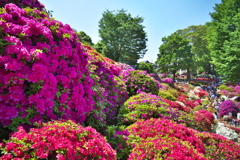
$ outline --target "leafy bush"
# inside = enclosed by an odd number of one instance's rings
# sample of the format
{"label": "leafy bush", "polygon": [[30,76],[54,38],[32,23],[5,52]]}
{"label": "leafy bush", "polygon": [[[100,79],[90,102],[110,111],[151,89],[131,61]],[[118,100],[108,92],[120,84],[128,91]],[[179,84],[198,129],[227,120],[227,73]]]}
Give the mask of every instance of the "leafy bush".
{"label": "leafy bush", "polygon": [[163,81],[163,83],[173,84],[173,82],[174,84],[173,79],[169,78],[165,78]]}
{"label": "leafy bush", "polygon": [[157,82],[145,72],[143,71],[138,70],[134,71],[130,71],[124,75],[123,76],[123,80],[124,80],[126,84],[129,97],[132,97],[130,96],[135,95],[141,92],[151,93],[157,95],[159,87]]}
{"label": "leafy bush", "polygon": [[159,90],[158,96],[159,96],[166,99],[173,101],[176,101],[176,97],[174,96],[169,92],[167,91],[169,90]]}
{"label": "leafy bush", "polygon": [[157,96],[150,93],[146,94],[148,93],[141,92],[140,94],[130,97],[124,104],[120,110],[120,115],[121,123],[127,125],[131,124],[135,122],[139,119],[146,119],[163,117],[172,119],[174,113],[170,111],[174,110],[170,108],[169,108],[167,103],[163,102],[162,98]]}
{"label": "leafy bush", "polygon": [[75,31],[68,26],[70,25],[64,25],[60,22],[50,18],[46,12],[28,8],[22,9],[11,3],[5,5],[5,8],[1,8],[0,22],[1,32],[0,43],[1,47],[0,52],[1,57],[0,64],[0,77],[5,77],[0,79],[0,124],[14,130],[21,124],[30,125],[37,121],[47,121],[51,119],[71,119],[81,123],[86,119],[86,116],[93,108],[94,101],[92,99],[92,80],[87,69],[87,55],[83,52]]}
{"label": "leafy bush", "polygon": [[236,115],[238,112],[238,108],[235,103],[230,100],[229,100],[222,102],[220,105],[219,110],[219,114],[222,116],[230,114],[228,113],[231,112],[233,116],[237,116]]}
{"label": "leafy bush", "polygon": [[215,160],[233,159],[235,160],[240,159],[240,153],[239,155],[240,147],[240,146],[236,144],[230,140],[220,135],[208,132],[203,132],[198,134],[200,135],[200,136],[203,143],[204,143],[205,151],[206,151],[205,156],[210,159]]}
{"label": "leafy bush", "polygon": [[29,133],[28,133],[20,126],[17,133],[16,131],[6,143],[1,145],[1,149],[4,155],[0,158],[7,160],[10,160],[14,158],[29,159],[61,159],[59,160],[68,159],[101,159],[112,160],[116,159],[116,152],[111,147],[105,140],[103,136],[96,132],[96,130],[90,127],[82,127],[71,121],[54,121],[56,122],[51,122],[39,124],[38,128],[31,129]]}
{"label": "leafy bush", "polygon": [[230,92],[234,92],[235,90],[227,86],[222,84],[223,85],[221,85],[217,88],[220,90],[226,90]]}
{"label": "leafy bush", "polygon": [[154,72],[154,69],[152,64],[151,63],[139,62],[137,65],[136,69],[139,70],[143,70],[148,72],[146,73],[150,73],[149,74]]}
{"label": "leafy bush", "polygon": [[13,3],[19,7],[20,8],[30,7],[31,8],[36,8],[41,11],[45,9],[44,5],[42,4],[37,0],[1,0],[0,5],[0,7],[4,7],[5,5],[9,3]]}

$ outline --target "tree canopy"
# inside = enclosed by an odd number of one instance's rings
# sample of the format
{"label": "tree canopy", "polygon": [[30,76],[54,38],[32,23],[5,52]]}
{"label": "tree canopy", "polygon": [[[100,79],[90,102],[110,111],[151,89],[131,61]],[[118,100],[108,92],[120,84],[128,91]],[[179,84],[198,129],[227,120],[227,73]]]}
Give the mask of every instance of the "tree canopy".
{"label": "tree canopy", "polygon": [[88,45],[93,46],[94,45],[90,36],[88,35],[83,31],[78,31],[80,32],[77,32],[78,37],[79,37],[81,42]]}
{"label": "tree canopy", "polygon": [[192,58],[191,47],[188,40],[177,33],[176,32],[167,37],[162,38],[163,45],[162,43],[159,48],[159,52],[157,60],[155,63],[159,65],[162,72],[172,72],[174,77],[172,78],[175,79],[175,74],[177,70],[182,69],[187,69],[189,73],[189,69],[191,66],[192,62]]}
{"label": "tree canopy", "polygon": [[225,75],[224,79],[228,81],[232,81],[232,82],[240,80],[240,73],[239,75],[240,67],[240,29],[240,22],[239,24],[240,18],[240,0],[222,0],[222,4],[217,4],[214,8],[215,12],[211,13],[212,21],[209,25],[211,30],[208,32],[209,44],[210,53],[212,57],[212,62],[216,67],[217,72],[221,75]]}
{"label": "tree canopy", "polygon": [[139,62],[137,65],[136,69],[140,70],[144,70],[148,72],[149,73],[153,73],[154,72],[154,68],[152,64],[149,62]]}
{"label": "tree canopy", "polygon": [[103,51],[102,51],[104,55],[114,60],[114,61],[126,63],[130,65],[137,65],[137,60],[143,57],[147,51],[146,46],[147,38],[144,29],[145,28],[142,24],[144,19],[140,17],[133,17],[124,10],[120,10],[116,12],[112,11],[106,10],[103,14],[99,22],[99,34],[101,38],[101,43],[104,44]]}

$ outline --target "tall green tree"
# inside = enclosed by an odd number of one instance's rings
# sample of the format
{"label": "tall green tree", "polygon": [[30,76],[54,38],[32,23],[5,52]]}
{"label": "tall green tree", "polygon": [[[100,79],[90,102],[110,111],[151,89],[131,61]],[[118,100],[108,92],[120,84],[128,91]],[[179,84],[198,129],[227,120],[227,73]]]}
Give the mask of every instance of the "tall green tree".
{"label": "tall green tree", "polygon": [[209,44],[210,53],[212,57],[212,62],[216,67],[217,72],[221,75],[224,75],[223,79],[227,81],[232,81],[232,82],[240,80],[240,38],[240,0],[222,0],[222,3],[216,4],[214,8],[215,12],[211,13],[212,21],[209,25],[211,30],[208,32]]}
{"label": "tall green tree", "polygon": [[211,62],[211,57],[210,52],[208,48],[207,32],[208,28],[207,25],[193,25],[184,29],[178,30],[177,33],[178,33],[185,38],[190,41],[191,46],[193,55],[194,64],[192,67],[193,72],[197,73],[207,72],[211,74],[215,74],[213,73],[215,72],[213,66],[210,62]]}
{"label": "tall green tree", "polygon": [[154,72],[154,69],[153,64],[147,61],[148,62],[139,62],[137,65],[136,69],[139,70],[144,70],[148,72],[149,74]]}
{"label": "tall green tree", "polygon": [[126,63],[130,65],[137,65],[137,60],[143,57],[147,51],[146,46],[147,38],[144,29],[145,28],[142,24],[144,19],[140,17],[133,17],[128,13],[124,10],[120,10],[116,12],[107,10],[103,13],[102,17],[99,22],[99,34],[102,40],[101,41],[104,45],[103,50],[103,54],[108,57],[114,60],[114,61]]}
{"label": "tall green tree", "polygon": [[181,36],[177,33],[176,32],[167,37],[162,38],[162,43],[159,48],[159,52],[157,60],[155,63],[159,66],[160,66],[160,70],[163,72],[171,72],[173,75],[173,80],[175,80],[175,75],[178,70],[183,69],[187,69],[187,78],[190,79],[190,69],[192,65],[193,61],[192,59],[191,46],[189,43],[189,41],[185,38]]}
{"label": "tall green tree", "polygon": [[77,32],[78,37],[79,37],[81,42],[88,45],[93,46],[94,45],[90,36],[88,35],[83,31],[78,31],[80,32]]}

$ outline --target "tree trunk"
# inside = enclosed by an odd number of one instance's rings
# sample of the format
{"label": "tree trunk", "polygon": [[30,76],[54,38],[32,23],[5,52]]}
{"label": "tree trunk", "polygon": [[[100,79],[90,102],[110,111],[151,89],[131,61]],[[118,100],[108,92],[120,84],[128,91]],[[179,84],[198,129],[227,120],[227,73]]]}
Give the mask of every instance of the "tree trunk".
{"label": "tree trunk", "polygon": [[190,69],[188,67],[187,72],[187,81],[190,81],[191,80]]}
{"label": "tree trunk", "polygon": [[175,83],[176,71],[176,70],[173,70],[172,72],[173,76],[173,80]]}

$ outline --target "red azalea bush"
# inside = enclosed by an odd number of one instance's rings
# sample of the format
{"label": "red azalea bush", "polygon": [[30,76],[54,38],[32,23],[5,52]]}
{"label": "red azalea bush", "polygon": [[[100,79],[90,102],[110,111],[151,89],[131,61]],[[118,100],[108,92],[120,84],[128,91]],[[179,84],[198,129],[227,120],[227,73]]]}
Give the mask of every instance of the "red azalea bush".
{"label": "red azalea bush", "polygon": [[169,107],[178,109],[184,111],[188,113],[190,112],[190,108],[182,105],[181,104],[167,99],[163,99],[164,102],[170,105],[169,106]]}
{"label": "red azalea bush", "polygon": [[93,109],[92,90],[92,80],[89,75],[87,67],[87,54],[83,52],[75,31],[68,25],[64,25],[60,22],[50,18],[46,12],[28,8],[24,9],[19,8],[14,4],[10,3],[5,5],[5,7],[0,9],[1,13],[0,18],[1,35],[0,66],[0,81],[0,125],[5,126],[13,130],[22,124],[32,124],[37,121],[47,121],[51,119],[72,119],[81,124],[85,119],[87,114]]}
{"label": "red azalea bush", "polygon": [[194,113],[196,121],[199,127],[200,131],[211,131],[211,127],[214,123],[214,117],[212,113],[206,110],[199,110]]}
{"label": "red azalea bush", "polygon": [[199,134],[203,143],[204,143],[205,151],[206,151],[205,156],[210,159],[215,160],[222,160],[227,159],[232,160],[236,160],[240,159],[240,155],[239,153],[240,149],[240,145],[236,144],[230,140],[220,135],[208,132],[199,132]]}
{"label": "red azalea bush", "polygon": [[13,3],[17,5],[18,7],[23,8],[28,7],[32,8],[36,8],[41,11],[45,9],[44,5],[40,2],[37,0],[1,0],[0,5],[0,7],[4,7],[5,5],[9,3]]}
{"label": "red azalea bush", "polygon": [[136,145],[131,152],[129,156],[128,160],[132,160],[157,159],[164,159],[187,160],[206,160],[206,159],[203,154],[198,153],[196,149],[192,148],[190,144],[185,141],[182,141],[178,139],[173,137],[169,138],[162,138],[156,137],[158,138],[148,138],[150,139],[143,140],[136,144]]}
{"label": "red azalea bush", "polygon": [[177,101],[179,101],[185,104],[185,106],[191,108],[192,109],[197,105],[195,103],[183,96],[179,96],[177,99]]}
{"label": "red azalea bush", "polygon": [[1,149],[4,155],[0,159],[8,160],[17,159],[57,159],[62,160],[91,159],[95,159],[116,160],[116,151],[112,149],[110,145],[106,141],[103,136],[96,132],[96,130],[90,127],[85,128],[69,120],[70,121],[58,121],[39,124],[38,128],[32,128],[28,133],[21,127],[19,127],[17,132],[14,133],[11,137],[6,143],[1,145]]}
{"label": "red azalea bush", "polygon": [[178,124],[172,121],[159,118],[160,119],[154,119],[152,118],[148,120],[140,120],[133,124],[128,127],[127,128],[128,132],[130,133],[128,141],[129,145],[133,146],[134,147],[136,142],[143,140],[145,140],[148,138],[155,138],[160,137],[158,138],[169,137],[174,137],[182,141],[186,141],[188,143],[195,149],[200,153],[205,153],[204,147],[202,142],[196,134],[198,131],[188,128],[181,124]]}

